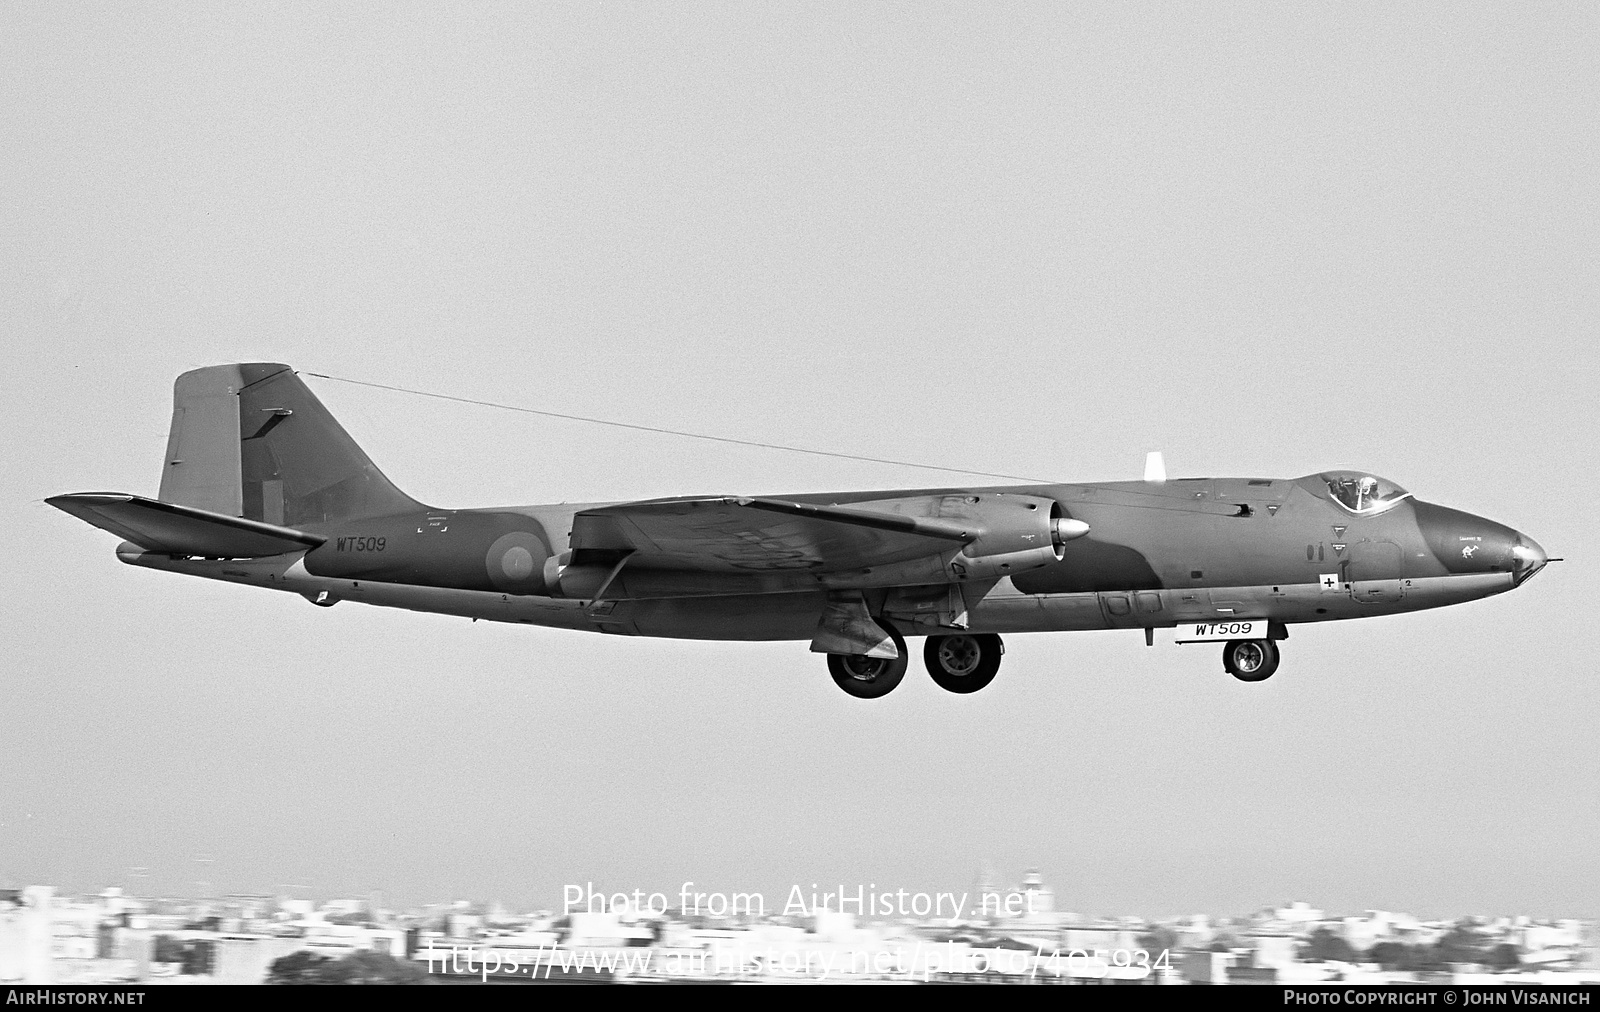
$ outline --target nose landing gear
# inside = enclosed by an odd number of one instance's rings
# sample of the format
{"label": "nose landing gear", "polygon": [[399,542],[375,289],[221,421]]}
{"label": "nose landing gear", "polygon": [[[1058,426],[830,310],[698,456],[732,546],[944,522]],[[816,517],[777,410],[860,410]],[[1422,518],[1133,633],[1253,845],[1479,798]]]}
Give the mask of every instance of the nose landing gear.
{"label": "nose landing gear", "polygon": [[1227,643],[1223,652],[1223,666],[1234,677],[1245,682],[1259,682],[1271,677],[1278,667],[1280,654],[1277,644],[1272,639],[1258,640],[1235,640]]}

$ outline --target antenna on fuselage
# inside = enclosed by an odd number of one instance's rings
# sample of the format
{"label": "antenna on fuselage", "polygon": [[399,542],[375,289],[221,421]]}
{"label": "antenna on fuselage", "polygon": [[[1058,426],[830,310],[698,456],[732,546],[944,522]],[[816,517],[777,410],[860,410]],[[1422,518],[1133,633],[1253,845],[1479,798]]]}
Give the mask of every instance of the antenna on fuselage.
{"label": "antenna on fuselage", "polygon": [[1162,453],[1158,451],[1147,453],[1144,474],[1144,482],[1162,483],[1166,481],[1166,471]]}

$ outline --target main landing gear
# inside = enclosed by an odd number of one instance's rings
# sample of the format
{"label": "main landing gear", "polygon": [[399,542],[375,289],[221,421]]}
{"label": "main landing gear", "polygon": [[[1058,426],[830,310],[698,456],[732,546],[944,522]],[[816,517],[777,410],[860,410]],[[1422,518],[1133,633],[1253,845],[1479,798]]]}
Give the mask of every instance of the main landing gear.
{"label": "main landing gear", "polygon": [[[924,658],[928,671],[936,684],[950,692],[964,694],[976,692],[992,682],[998,670],[1004,650],[1000,637],[993,634],[960,633],[927,637]],[[908,667],[908,656],[904,639],[890,628],[889,632],[899,653],[896,659],[875,658],[864,655],[829,654],[827,664],[834,681],[847,693],[858,698],[878,698],[892,691],[901,681]]]}
{"label": "main landing gear", "polygon": [[1245,682],[1261,682],[1272,676],[1279,666],[1280,654],[1277,644],[1272,639],[1259,640],[1235,640],[1227,643],[1223,652],[1223,666],[1234,677]]}
{"label": "main landing gear", "polygon": [[1004,651],[1003,643],[998,635],[962,633],[927,637],[924,653],[925,664],[934,682],[942,688],[953,693],[964,694],[975,692],[987,686],[997,674]]}
{"label": "main landing gear", "polygon": [[908,666],[907,650],[903,637],[891,628],[885,627],[898,652],[897,658],[889,659],[850,654],[827,654],[827,662],[829,671],[837,685],[847,693],[858,698],[876,698],[886,695],[896,687],[903,678]]}

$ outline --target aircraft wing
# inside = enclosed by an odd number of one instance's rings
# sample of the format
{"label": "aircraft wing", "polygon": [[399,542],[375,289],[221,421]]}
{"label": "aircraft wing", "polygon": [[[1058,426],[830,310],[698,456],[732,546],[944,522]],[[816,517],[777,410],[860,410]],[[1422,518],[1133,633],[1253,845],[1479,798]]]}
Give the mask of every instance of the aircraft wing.
{"label": "aircraft wing", "polygon": [[86,522],[117,535],[151,552],[218,558],[247,558],[264,557],[316,547],[327,538],[293,529],[122,493],[80,493],[51,497],[44,501]]}
{"label": "aircraft wing", "polygon": [[718,572],[754,572],[804,569],[822,572],[861,568],[938,554],[972,541],[979,533],[951,520],[764,498],[715,497],[654,500],[597,508],[575,516],[570,542],[575,554],[632,552],[632,567],[676,568]]}

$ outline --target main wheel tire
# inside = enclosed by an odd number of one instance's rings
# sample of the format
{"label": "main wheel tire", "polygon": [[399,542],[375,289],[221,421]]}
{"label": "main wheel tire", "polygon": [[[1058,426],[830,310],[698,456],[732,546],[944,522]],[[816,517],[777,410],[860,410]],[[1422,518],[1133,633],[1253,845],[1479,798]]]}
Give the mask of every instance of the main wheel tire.
{"label": "main wheel tire", "polygon": [[959,633],[950,635],[929,636],[925,645],[924,656],[926,666],[935,683],[945,690],[960,694],[976,692],[991,683],[998,671],[1004,650],[999,635]]}
{"label": "main wheel tire", "polygon": [[1276,643],[1271,640],[1237,640],[1228,642],[1223,651],[1223,663],[1226,670],[1237,679],[1246,682],[1261,682],[1272,676],[1279,665],[1280,653]]}
{"label": "main wheel tire", "polygon": [[862,655],[829,654],[827,660],[829,671],[837,685],[847,693],[858,698],[876,698],[886,695],[900,683],[908,667],[907,649],[903,637],[891,628],[884,627],[898,649],[898,657],[893,659],[875,658]]}

